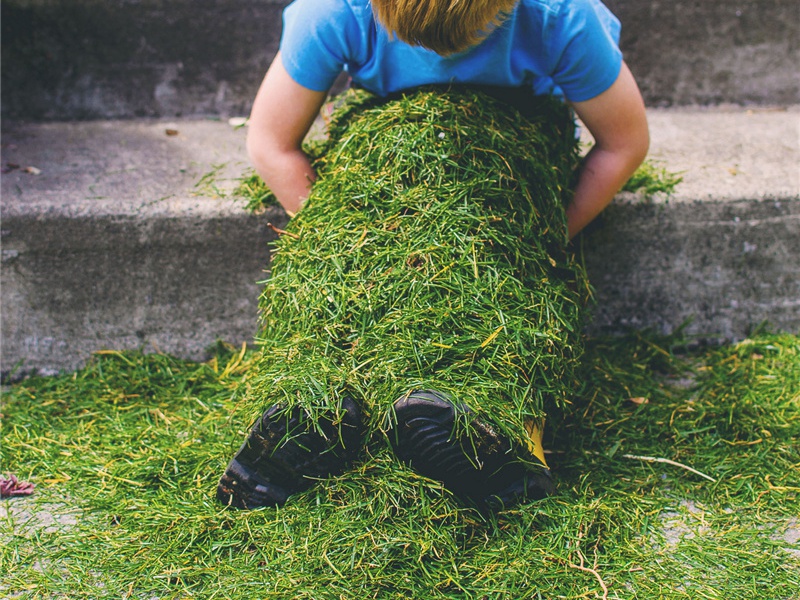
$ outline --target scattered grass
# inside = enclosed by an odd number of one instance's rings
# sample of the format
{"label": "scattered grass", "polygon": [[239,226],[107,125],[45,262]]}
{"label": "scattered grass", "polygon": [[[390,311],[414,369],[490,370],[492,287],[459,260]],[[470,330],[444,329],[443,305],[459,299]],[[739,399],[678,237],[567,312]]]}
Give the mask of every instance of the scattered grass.
{"label": "scattered grass", "polygon": [[[96,355],[86,369],[58,377],[28,379],[7,389],[3,397],[2,470],[36,483],[35,495],[0,502],[0,596],[28,598],[557,598],[603,597],[616,598],[795,598],[800,585],[800,549],[796,539],[800,504],[800,338],[789,335],[761,335],[732,346],[689,350],[678,340],[637,334],[622,338],[589,340],[580,378],[584,383],[563,415],[550,417],[547,448],[560,487],[557,496],[485,519],[431,481],[419,477],[396,461],[380,438],[373,439],[354,469],[292,498],[284,508],[239,512],[223,509],[213,499],[217,479],[246,432],[245,409],[237,394],[258,357],[221,345],[212,360],[201,365],[161,355],[110,352]],[[670,458],[714,477],[713,483],[674,466],[624,458],[628,454]]]}
{"label": "scattered grass", "polygon": [[232,193],[232,196],[245,200],[247,210],[256,213],[260,213],[272,206],[277,206],[278,202],[274,194],[266,185],[258,174],[251,170],[241,177],[238,184]]}
{"label": "scattered grass", "polygon": [[649,196],[659,193],[669,195],[673,193],[677,185],[684,180],[681,174],[668,171],[666,168],[653,161],[646,159],[637,169],[621,190],[625,192],[640,193]]}
{"label": "scattered grass", "polygon": [[224,162],[220,164],[213,164],[210,171],[202,175],[195,185],[193,194],[211,198],[224,198],[228,194],[218,186],[220,173],[227,166]]}

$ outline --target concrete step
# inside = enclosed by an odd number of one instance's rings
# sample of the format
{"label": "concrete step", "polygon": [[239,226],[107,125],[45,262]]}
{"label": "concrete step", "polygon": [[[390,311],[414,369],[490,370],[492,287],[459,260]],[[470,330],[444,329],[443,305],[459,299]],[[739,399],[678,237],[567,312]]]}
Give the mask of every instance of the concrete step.
{"label": "concrete step", "polygon": [[[253,339],[257,321],[258,282],[267,276],[270,242],[275,235],[266,223],[283,227],[288,218],[278,207],[259,215],[250,215],[230,193],[248,167],[244,146],[245,132],[223,121],[205,120],[101,121],[77,123],[3,124],[2,165],[7,171],[2,178],[2,286],[2,373],[52,372],[77,368],[97,349],[145,348],[199,360],[218,338],[238,345]],[[668,332],[692,319],[686,331],[711,340],[744,338],[750,329],[766,320],[777,330],[800,331],[800,105],[784,109],[656,109],[649,112],[652,134],[651,158],[685,179],[670,198],[622,194],[583,238],[586,260],[598,299],[591,328],[592,332],[619,332],[630,326]]]}
{"label": "concrete step", "polygon": [[[0,3],[3,117],[44,120],[246,114],[261,80],[277,49],[281,31],[281,13],[288,0],[69,0],[4,0]],[[797,0],[707,0],[691,2],[661,2],[653,0],[605,0],[622,22],[621,48],[638,81],[649,106],[726,103],[771,105],[800,103],[797,69],[800,59]]]}
{"label": "concrete step", "polygon": [[672,197],[645,198],[622,193],[603,214],[585,240],[586,264],[597,293],[597,304],[592,325],[593,332],[615,333],[626,327],[655,329],[666,333],[691,320],[685,332],[718,342],[744,338],[753,328],[765,323],[780,331],[800,332],[800,105],[787,110],[693,109],[649,110],[652,141],[649,159],[661,162],[670,171],[683,173],[683,180]]}

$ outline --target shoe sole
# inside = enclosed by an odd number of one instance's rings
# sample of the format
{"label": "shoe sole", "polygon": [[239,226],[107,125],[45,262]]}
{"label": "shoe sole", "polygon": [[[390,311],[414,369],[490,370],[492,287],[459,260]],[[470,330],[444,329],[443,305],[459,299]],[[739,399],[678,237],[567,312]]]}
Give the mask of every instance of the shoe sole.
{"label": "shoe sole", "polygon": [[513,451],[511,443],[500,435],[491,427],[475,419],[471,424],[476,433],[472,440],[466,434],[456,437],[455,425],[457,414],[471,412],[466,406],[453,404],[445,395],[431,390],[418,390],[400,398],[394,405],[397,426],[390,438],[396,455],[422,475],[440,481],[457,495],[467,497],[477,504],[492,507],[506,507],[531,499],[539,499],[554,492],[554,487],[548,469],[538,466],[538,460],[533,457],[524,457],[534,464],[526,466]]}
{"label": "shoe sole", "polygon": [[329,419],[319,420],[319,431],[305,418],[302,410],[298,407],[285,414],[278,405],[267,410],[251,429],[249,436],[229,464],[221,478],[217,490],[217,499],[227,506],[244,509],[282,505],[289,496],[309,488],[316,480],[340,474],[352,461],[360,444],[361,430],[359,409],[351,398],[344,398],[342,404],[342,419],[336,423]]}

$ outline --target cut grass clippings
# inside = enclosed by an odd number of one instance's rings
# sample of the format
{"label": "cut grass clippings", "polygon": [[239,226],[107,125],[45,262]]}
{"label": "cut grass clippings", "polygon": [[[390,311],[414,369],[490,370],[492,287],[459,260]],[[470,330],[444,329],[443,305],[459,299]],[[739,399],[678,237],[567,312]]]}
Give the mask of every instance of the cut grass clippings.
{"label": "cut grass clippings", "polygon": [[[31,378],[6,389],[3,398],[1,472],[36,484],[33,496],[0,500],[0,597],[23,598],[649,598],[795,598],[800,585],[800,548],[797,541],[800,487],[800,337],[788,335],[760,335],[732,346],[689,350],[679,340],[636,334],[624,338],[589,340],[579,377],[583,383],[564,414],[549,420],[546,444],[559,489],[556,496],[484,519],[434,483],[415,475],[377,442],[350,471],[292,498],[284,508],[241,512],[222,508],[213,498],[218,477],[246,433],[245,410],[235,394],[257,359],[255,354],[220,346],[211,361],[199,365],[160,355],[109,352],[97,354],[84,370],[54,378]],[[631,459],[626,456],[667,458],[714,478],[714,482],[669,464]]]}
{"label": "cut grass clippings", "polygon": [[672,194],[677,186],[683,181],[682,175],[668,171],[666,168],[651,160],[645,160],[637,169],[634,173],[621,189],[624,192],[639,193],[649,196],[660,193],[668,196]]}

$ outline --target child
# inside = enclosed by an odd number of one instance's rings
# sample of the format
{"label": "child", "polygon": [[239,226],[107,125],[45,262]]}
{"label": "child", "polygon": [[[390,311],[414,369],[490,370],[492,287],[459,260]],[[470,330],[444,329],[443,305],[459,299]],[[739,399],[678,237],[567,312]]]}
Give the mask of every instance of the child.
{"label": "child", "polygon": [[[535,94],[555,94],[568,101],[596,141],[585,160],[567,214],[567,235],[572,238],[603,210],[647,154],[649,139],[643,101],[617,46],[619,23],[598,0],[296,0],[284,12],[284,29],[279,52],[266,75],[254,103],[246,145],[257,170],[290,216],[300,209],[316,176],[300,146],[339,72],[346,69],[355,84],[381,96],[427,84],[469,84],[528,89]],[[221,479],[217,497],[227,504],[246,508],[282,504],[287,496],[310,485],[310,480],[342,471],[358,446],[359,408],[346,398],[329,419],[310,427],[304,426],[301,411],[283,413],[273,406],[263,415]],[[471,478],[480,483],[462,490],[469,497],[477,486],[486,488],[505,505],[527,498],[540,497],[553,490],[546,469],[505,469],[510,445],[485,426],[486,445],[472,449],[479,454],[467,457],[451,430],[459,409],[446,395],[430,390],[418,390],[401,397],[394,405],[397,423],[393,442],[398,455],[424,474],[440,480],[453,489]],[[530,423],[531,453],[544,466],[540,425]],[[480,472],[485,464],[503,477],[486,477]]]}

